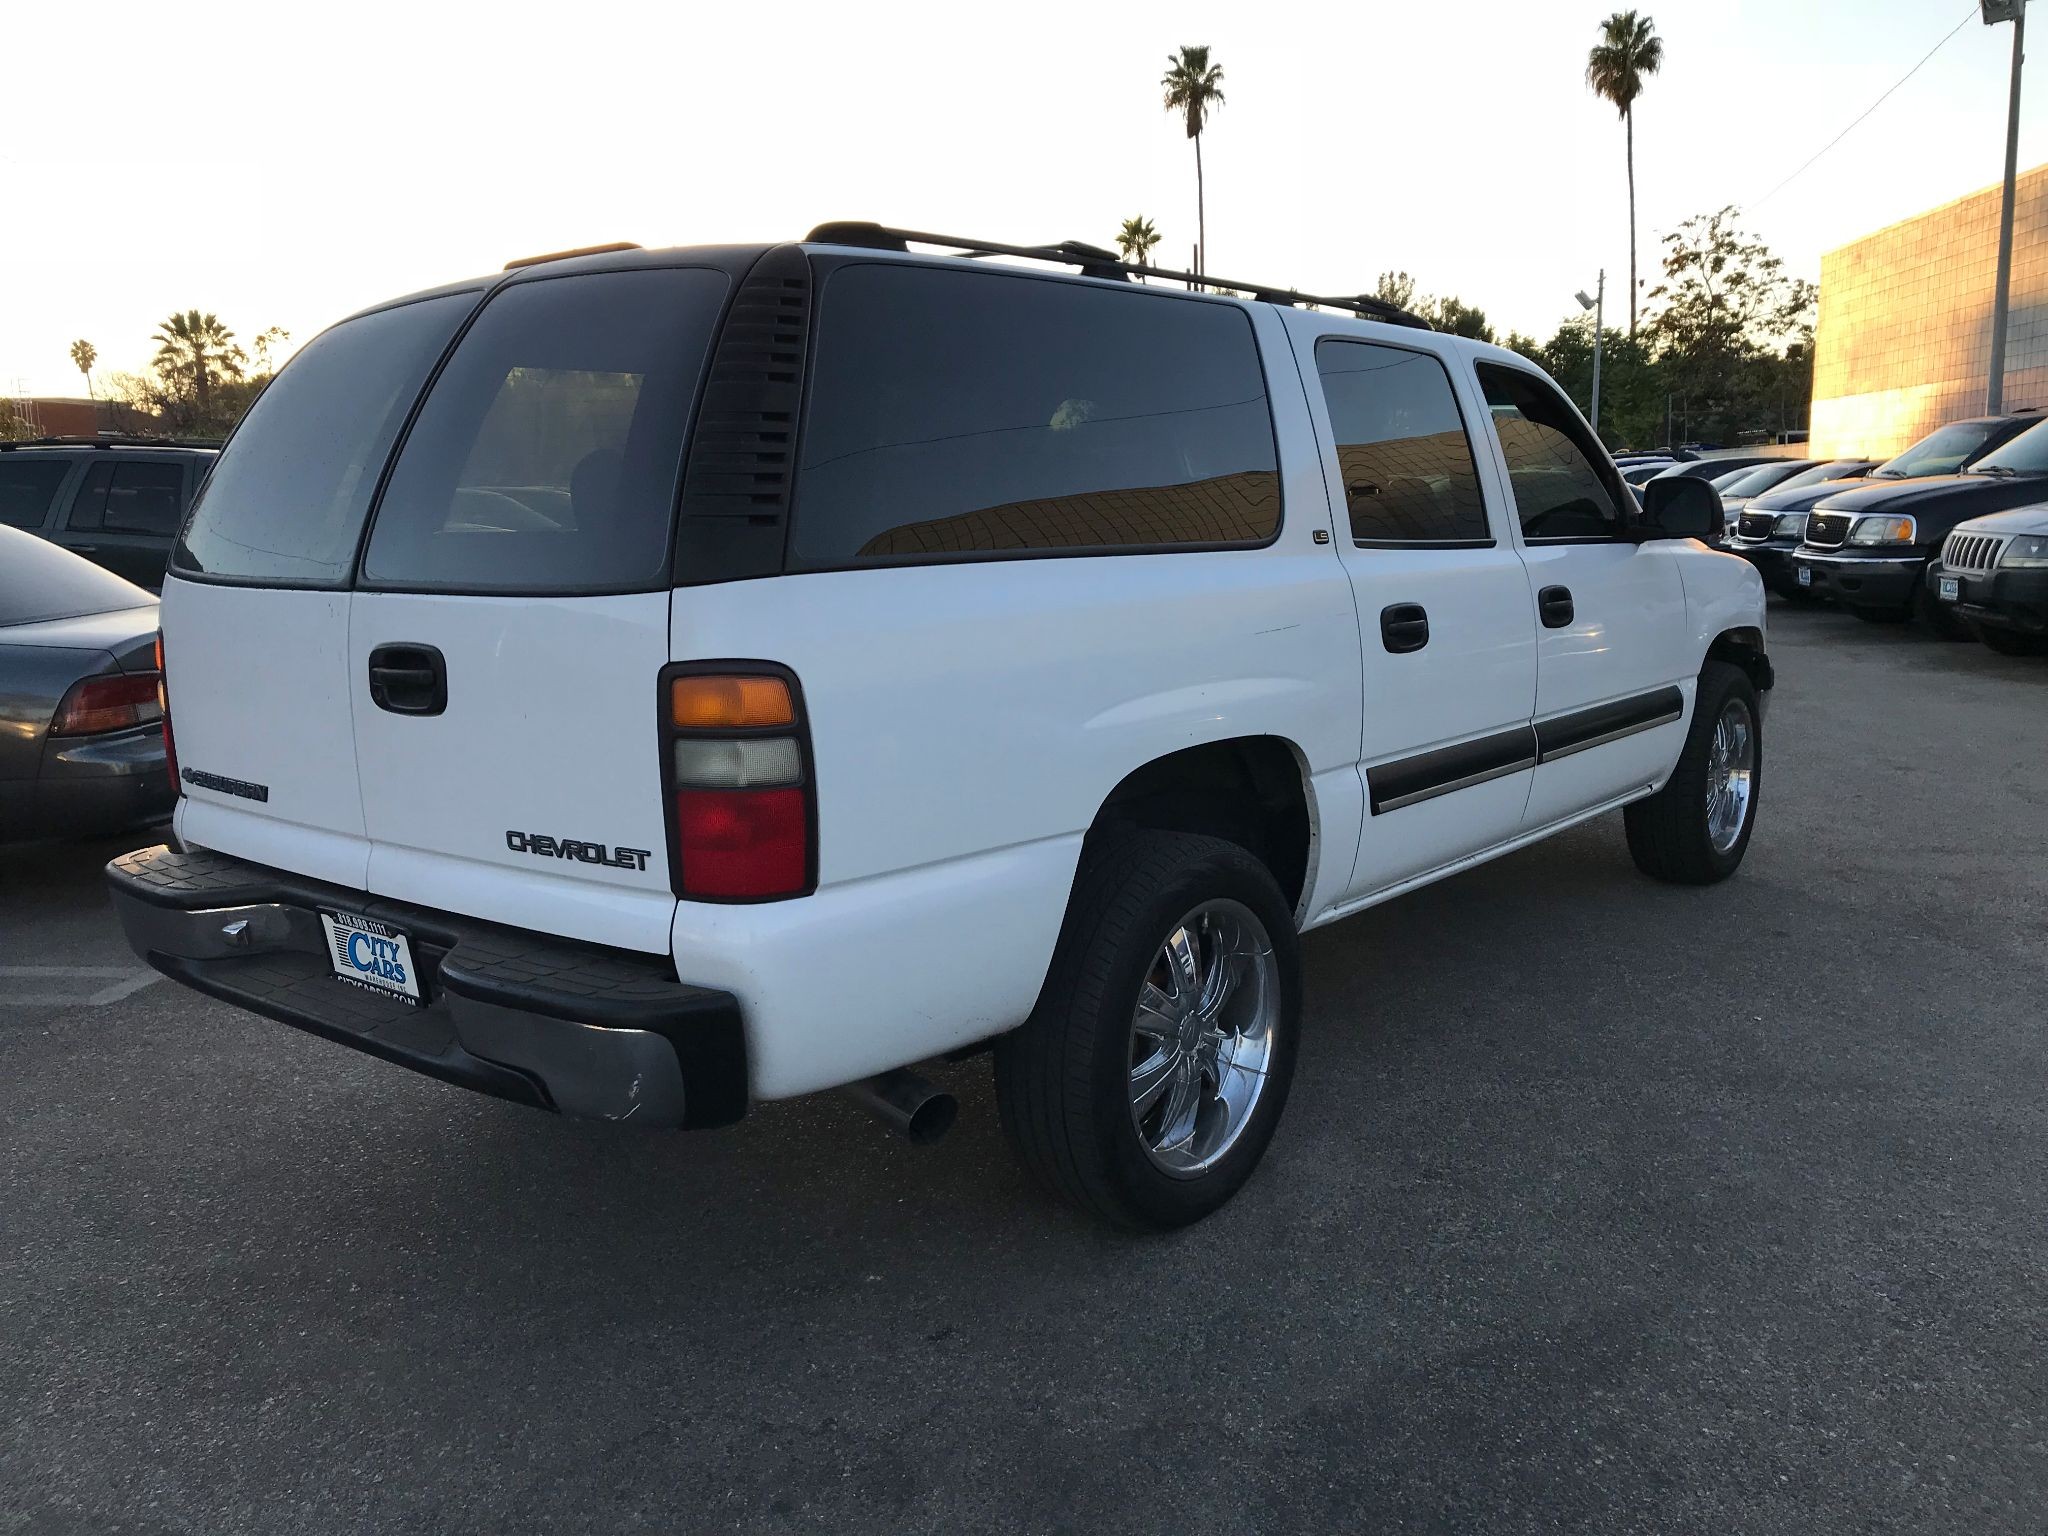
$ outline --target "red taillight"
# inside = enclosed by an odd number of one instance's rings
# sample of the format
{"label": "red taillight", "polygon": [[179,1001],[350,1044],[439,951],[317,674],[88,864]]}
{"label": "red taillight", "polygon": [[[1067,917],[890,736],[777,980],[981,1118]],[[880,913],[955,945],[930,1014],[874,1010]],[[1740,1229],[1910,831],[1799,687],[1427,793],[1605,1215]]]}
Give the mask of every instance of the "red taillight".
{"label": "red taillight", "polygon": [[158,673],[127,673],[83,678],[66,692],[51,723],[50,734],[58,736],[93,735],[128,729],[153,722],[161,717]]}
{"label": "red taillight", "polygon": [[808,857],[807,814],[804,792],[797,788],[762,790],[682,790],[676,794],[677,848],[685,894],[696,897],[755,899],[797,893],[806,886]]}
{"label": "red taillight", "polygon": [[680,897],[699,900],[756,901],[806,895],[815,881],[815,803],[810,781],[807,725],[793,676],[762,662],[669,668],[663,677],[664,773],[674,815],[673,886]]}
{"label": "red taillight", "polygon": [[155,658],[158,677],[158,697],[166,755],[167,768],[174,792],[178,791],[180,784],[168,696],[167,673],[165,666],[165,648],[162,634],[159,630],[155,643]]}

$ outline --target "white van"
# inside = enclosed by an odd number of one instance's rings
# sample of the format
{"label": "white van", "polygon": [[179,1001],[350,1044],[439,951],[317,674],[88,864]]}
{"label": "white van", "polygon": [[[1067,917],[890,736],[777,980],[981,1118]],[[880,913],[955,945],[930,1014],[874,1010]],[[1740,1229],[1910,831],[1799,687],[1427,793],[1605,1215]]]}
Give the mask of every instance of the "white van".
{"label": "white van", "polygon": [[1012,248],[840,224],[792,245],[570,254],[367,310],[317,337],[282,372],[229,442],[177,543],[161,604],[168,715],[181,794],[174,845],[116,859],[109,875],[130,940],[154,967],[202,991],[442,1079],[555,1111],[675,1127],[729,1124],[754,1102],[846,1086],[914,1136],[942,1130],[952,1104],[905,1068],[992,1044],[1002,1120],[1045,1183],[1120,1223],[1164,1228],[1201,1217],[1242,1184],[1275,1131],[1303,1027],[1297,933],[1623,806],[1636,862],[1666,880],[1719,881],[1740,863],[1756,816],[1767,662],[1762,587],[1748,563],[1705,547],[1720,510],[1702,481],[1653,481],[1641,511],[1577,411],[1529,361],[1364,300],[1305,302],[1253,286],[1166,287],[1088,247]]}

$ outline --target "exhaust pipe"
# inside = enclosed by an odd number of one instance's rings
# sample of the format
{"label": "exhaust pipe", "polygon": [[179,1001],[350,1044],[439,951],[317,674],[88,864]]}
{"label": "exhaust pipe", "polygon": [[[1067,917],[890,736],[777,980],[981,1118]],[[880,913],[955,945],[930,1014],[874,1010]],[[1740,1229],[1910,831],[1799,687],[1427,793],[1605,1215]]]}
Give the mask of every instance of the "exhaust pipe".
{"label": "exhaust pipe", "polygon": [[957,1113],[957,1100],[916,1073],[901,1067],[846,1086],[840,1092],[915,1145],[935,1144],[951,1128]]}

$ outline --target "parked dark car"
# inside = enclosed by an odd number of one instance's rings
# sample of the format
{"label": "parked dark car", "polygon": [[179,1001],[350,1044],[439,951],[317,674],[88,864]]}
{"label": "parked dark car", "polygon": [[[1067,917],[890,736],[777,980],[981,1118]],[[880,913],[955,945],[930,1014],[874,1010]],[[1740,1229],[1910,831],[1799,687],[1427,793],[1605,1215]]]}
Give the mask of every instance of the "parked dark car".
{"label": "parked dark car", "polygon": [[1807,594],[1797,584],[1793,555],[1804,536],[1806,518],[1812,509],[1835,494],[1869,484],[1954,473],[1968,467],[2044,418],[2029,412],[1957,421],[1946,424],[1871,471],[1867,477],[1847,477],[1835,482],[1780,486],[1755,498],[1744,508],[1729,549],[1755,565],[1768,590],[1793,599]]}
{"label": "parked dark car", "polygon": [[2004,655],[2048,655],[2048,504],[2021,508],[1963,521],[1947,536],[1939,561],[1930,571],[1937,601],[1952,609],[1987,646]]}
{"label": "parked dark car", "polygon": [[1829,461],[1791,460],[1756,467],[1722,493],[1722,501],[1727,523],[1726,546],[1736,537],[1740,517],[1756,498],[1775,490],[1822,484],[1863,476],[1874,466],[1876,461],[1850,458]]}
{"label": "parked dark car", "polygon": [[99,834],[168,817],[176,799],[167,764],[156,650],[158,601],[146,591],[52,544],[12,528],[0,527],[0,841]]}
{"label": "parked dark car", "polygon": [[1734,476],[1736,472],[1750,469],[1775,460],[1777,456],[1767,455],[1731,453],[1717,455],[1711,458],[1699,458],[1669,465],[1653,478],[1699,478],[1710,482]]}
{"label": "parked dark car", "polygon": [[1794,555],[1795,581],[1868,621],[1902,621],[1918,615],[1938,633],[1959,637],[1967,631],[1927,582],[1928,569],[1952,528],[1967,519],[2048,500],[2048,422],[2040,420],[1960,473],[1891,481],[1874,480],[1827,497],[1808,515],[1804,538]]}
{"label": "parked dark car", "polygon": [[22,529],[65,547],[124,578],[154,591],[160,588],[173,538],[218,450],[211,446],[159,439],[102,437],[88,438],[45,438],[22,443],[0,443],[0,525]]}

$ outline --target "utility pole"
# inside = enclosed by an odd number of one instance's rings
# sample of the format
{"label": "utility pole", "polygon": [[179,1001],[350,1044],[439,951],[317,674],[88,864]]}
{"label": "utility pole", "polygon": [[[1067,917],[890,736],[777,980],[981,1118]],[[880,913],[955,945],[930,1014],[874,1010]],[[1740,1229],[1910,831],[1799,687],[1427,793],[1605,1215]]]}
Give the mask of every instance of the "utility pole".
{"label": "utility pole", "polygon": [[1602,349],[1604,325],[1604,269],[1600,269],[1596,286],[1596,295],[1590,298],[1581,289],[1574,294],[1583,311],[1590,308],[1595,314],[1593,349],[1590,422],[1597,436],[1599,427],[1601,391]]}
{"label": "utility pole", "polygon": [[2010,20],[2013,25],[2008,121],[1997,268],[1991,329],[1989,378],[1987,396],[1988,413],[1995,414],[2002,410],[2014,211],[2017,147],[2023,57],[2025,0],[1980,0],[1980,13],[1986,26]]}

